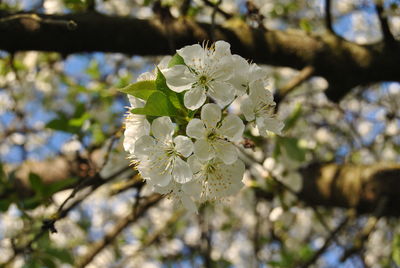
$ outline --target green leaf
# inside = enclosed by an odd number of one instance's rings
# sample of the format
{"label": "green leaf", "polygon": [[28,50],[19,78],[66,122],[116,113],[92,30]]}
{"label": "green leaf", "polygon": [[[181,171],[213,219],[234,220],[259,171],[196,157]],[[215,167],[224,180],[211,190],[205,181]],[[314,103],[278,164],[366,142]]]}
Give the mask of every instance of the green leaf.
{"label": "green leaf", "polygon": [[309,20],[304,18],[302,20],[301,18],[300,24],[300,28],[306,32],[309,33],[313,32],[312,31],[312,27]]}
{"label": "green leaf", "polygon": [[142,108],[136,108],[131,110],[131,112],[135,114],[139,114],[151,116],[175,116],[177,115],[177,111],[176,109],[168,98],[165,93],[159,92],[154,92],[148,99],[144,107]]}
{"label": "green leaf", "polygon": [[168,64],[169,69],[170,68],[176,65],[184,65],[185,63],[183,58],[177,53],[176,53],[171,59]]}
{"label": "green leaf", "polygon": [[8,199],[4,199],[0,200],[0,211],[5,212],[3,211],[7,211],[9,206],[12,202],[12,200]]}
{"label": "green leaf", "polygon": [[0,161],[0,184],[6,184],[7,182],[7,178],[3,168],[3,164]]}
{"label": "green leaf", "polygon": [[305,161],[305,157],[306,151],[302,148],[299,145],[299,140],[295,138],[281,137],[278,140],[282,150],[284,150],[287,154],[287,156],[296,161],[302,162]]}
{"label": "green leaf", "polygon": [[39,259],[39,260],[44,266],[41,267],[52,268],[57,268],[57,266],[55,262],[53,261],[52,257],[48,256],[41,256]]}
{"label": "green leaf", "polygon": [[50,197],[55,193],[68,187],[69,186],[73,185],[78,180],[75,178],[69,178],[53,182],[49,184],[45,185],[43,193],[44,198],[45,197]]}
{"label": "green leaf", "polygon": [[101,73],[99,67],[99,63],[96,61],[92,61],[89,65],[89,66],[86,71],[87,73],[91,78],[95,80],[100,78],[101,77]]}
{"label": "green leaf", "polygon": [[41,179],[38,175],[34,173],[30,173],[29,176],[29,181],[32,188],[38,196],[43,196],[45,191],[45,186]]}
{"label": "green leaf", "polygon": [[86,120],[88,120],[90,118],[90,114],[88,113],[84,113],[83,115],[77,118],[73,118],[68,121],[69,128],[70,127],[77,127],[79,130],[81,126],[82,127]]}
{"label": "green leaf", "polygon": [[167,86],[165,77],[159,69],[158,69],[156,81],[156,86],[157,90],[164,92],[168,97],[170,101],[174,106],[174,107],[187,113],[187,110],[183,103],[183,97],[184,93],[177,93],[173,91]]}
{"label": "green leaf", "polygon": [[302,110],[301,105],[299,102],[295,107],[291,114],[290,115],[285,121],[285,126],[283,130],[284,132],[294,127],[296,124],[302,113]]}
{"label": "green leaf", "polygon": [[44,251],[51,256],[56,258],[62,262],[65,263],[73,264],[74,262],[74,260],[71,254],[68,250],[56,248],[48,248]]}
{"label": "green leaf", "polygon": [[52,129],[56,130],[70,133],[77,134],[81,133],[81,129],[84,123],[89,119],[90,119],[90,114],[86,112],[86,109],[84,104],[82,103],[78,103],[75,108],[74,114],[70,117],[65,114],[66,113],[59,112],[58,114],[58,118],[56,118],[50,121],[46,124],[46,127]]}
{"label": "green leaf", "polygon": [[392,248],[392,258],[395,263],[399,266],[400,266],[400,234],[397,234],[394,239],[393,241]]}
{"label": "green leaf", "polygon": [[146,100],[157,90],[156,85],[156,81],[147,80],[145,81],[140,81],[129,85],[119,90],[121,92],[134,96],[143,100]]}

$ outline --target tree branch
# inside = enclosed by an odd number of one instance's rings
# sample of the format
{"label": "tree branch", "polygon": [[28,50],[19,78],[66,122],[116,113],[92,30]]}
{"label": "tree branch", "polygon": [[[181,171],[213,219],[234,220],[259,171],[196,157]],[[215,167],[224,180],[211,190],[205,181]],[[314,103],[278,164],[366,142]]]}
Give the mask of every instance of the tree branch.
{"label": "tree branch", "polygon": [[145,199],[144,203],[138,206],[136,210],[116,224],[114,229],[110,232],[101,240],[93,245],[91,249],[86,256],[79,260],[75,267],[80,268],[84,268],[108,245],[127,227],[134,222],[139,218],[152,206],[161,200],[163,196],[159,194],[153,194]]}
{"label": "tree branch", "polygon": [[[238,21],[228,23],[224,26],[199,23],[184,19],[172,20],[167,26],[158,20],[144,20],[122,17],[109,16],[91,12],[87,13],[60,15],[47,15],[35,14],[40,20],[30,20],[19,19],[7,20],[0,23],[0,35],[3,39],[0,43],[0,49],[12,52],[28,50],[55,51],[66,55],[72,53],[102,51],[141,55],[145,56],[170,54],[170,42],[177,48],[211,39],[213,28],[216,40],[226,40],[231,44],[233,53],[239,54],[258,63],[302,69],[309,65],[315,68],[314,75],[321,76],[328,81],[330,86],[326,93],[331,100],[338,101],[355,86],[368,84],[383,81],[400,81],[400,69],[397,64],[400,60],[400,47],[399,42],[389,49],[380,43],[363,46],[352,43],[330,34],[322,35],[312,35],[299,31],[288,31],[270,30],[266,32],[249,27],[246,23]],[[77,24],[75,29],[69,29],[53,21],[72,21]],[[0,11],[0,19],[14,15]]]}
{"label": "tree branch", "polygon": [[333,25],[332,21],[331,4],[331,0],[325,0],[325,25],[327,29],[330,33],[334,33]]}
{"label": "tree branch", "polygon": [[321,248],[316,251],[312,257],[310,259],[300,266],[301,268],[305,268],[309,267],[315,263],[318,259],[329,247],[332,242],[340,232],[341,231],[345,228],[349,220],[349,217],[346,217],[330,234],[328,238],[325,241]]}
{"label": "tree branch", "polygon": [[395,43],[396,41],[391,32],[390,29],[386,15],[384,14],[383,1],[381,0],[376,0],[375,3],[375,9],[379,19],[382,33],[384,41],[389,44],[391,43]]}
{"label": "tree branch", "polygon": [[207,6],[214,8],[216,11],[217,12],[222,15],[225,19],[229,19],[233,17],[233,15],[229,13],[226,12],[219,7],[219,4],[215,4],[212,2],[208,0],[203,0],[203,3]]}
{"label": "tree branch", "polygon": [[[370,213],[374,214],[379,209],[379,214],[383,216],[391,216],[400,217],[400,212],[397,205],[400,203],[400,195],[397,191],[400,187],[400,164],[377,163],[373,165],[361,165],[313,164],[301,170],[303,181],[303,188],[299,194],[299,198],[309,204],[318,206],[333,207],[353,208],[359,213]],[[380,202],[381,198],[385,198],[385,203],[383,208]]]}
{"label": "tree branch", "polygon": [[285,85],[278,90],[278,92],[276,101],[278,104],[280,99],[281,100],[285,98],[285,96],[295,89],[298,86],[308,79],[313,75],[314,71],[314,67],[312,66],[307,66],[301,70],[300,73],[291,80]]}

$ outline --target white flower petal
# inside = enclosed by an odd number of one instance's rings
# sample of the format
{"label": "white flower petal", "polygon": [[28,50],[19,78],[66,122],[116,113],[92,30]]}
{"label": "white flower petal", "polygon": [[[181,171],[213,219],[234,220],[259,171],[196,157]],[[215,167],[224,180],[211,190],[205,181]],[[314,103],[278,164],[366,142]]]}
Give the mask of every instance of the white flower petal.
{"label": "white flower petal", "polygon": [[230,44],[224,41],[220,40],[216,42],[215,41],[215,46],[214,57],[216,57],[218,59],[223,58],[221,57],[231,56]]}
{"label": "white flower petal", "polygon": [[221,127],[218,130],[218,132],[232,141],[237,141],[242,138],[243,132],[245,127],[242,120],[237,116],[235,115],[228,115],[223,119]]}
{"label": "white flower petal", "polygon": [[139,76],[137,79],[137,81],[153,80],[157,79],[156,78],[155,74],[152,72],[146,72],[144,73],[143,73],[140,75]]}
{"label": "white flower petal", "polygon": [[128,98],[130,103],[130,107],[133,108],[140,108],[144,107],[145,103],[145,101],[131,95],[128,95]]}
{"label": "white flower petal", "polygon": [[161,187],[165,187],[166,186],[170,183],[172,178],[171,173],[171,172],[166,171],[168,172],[163,171],[165,172],[153,172],[150,176],[150,180],[155,184]]}
{"label": "white flower petal", "polygon": [[243,186],[242,182],[244,171],[244,165],[242,161],[238,160],[229,165],[216,161],[212,163],[214,172],[207,175],[207,180],[203,182],[203,189],[201,197],[201,201],[213,200],[223,198],[237,193]]}
{"label": "white flower petal", "polygon": [[251,121],[255,119],[254,105],[255,105],[251,99],[247,96],[243,99],[243,100],[241,104],[241,110],[247,121]]}
{"label": "white flower petal", "polygon": [[249,96],[255,104],[256,103],[261,103],[266,104],[273,105],[274,101],[273,100],[273,96],[271,92],[265,88],[264,84],[261,80],[258,80],[251,82],[249,86],[250,90]]}
{"label": "white flower petal", "polygon": [[204,88],[200,87],[194,87],[185,93],[184,97],[184,101],[185,107],[186,107],[191,110],[195,110],[202,106],[206,100],[206,96]]}
{"label": "white flower petal", "polygon": [[210,89],[209,87],[208,93],[219,105],[224,106],[225,106],[232,102],[235,96],[235,91],[231,85],[229,83],[217,81],[214,81],[209,83]]}
{"label": "white flower petal", "polygon": [[206,54],[205,50],[198,44],[194,44],[196,45],[186,46],[181,49],[177,50],[177,53],[183,58],[186,65],[192,67],[190,68],[196,67],[198,63],[197,63],[199,59],[201,59],[205,58]]}
{"label": "white flower petal", "polygon": [[175,128],[170,118],[166,116],[156,118],[152,123],[151,127],[152,133],[155,138],[160,141],[171,141],[172,139],[172,135],[174,134]]}
{"label": "white flower petal", "polygon": [[219,106],[215,104],[210,103],[203,106],[201,112],[201,120],[203,121],[207,128],[214,128],[221,119],[221,110]]}
{"label": "white flower petal", "polygon": [[193,174],[195,174],[201,171],[203,165],[202,164],[199,160],[195,155],[193,155],[189,157],[187,161],[192,170]]}
{"label": "white flower petal", "polygon": [[181,195],[181,202],[184,207],[185,207],[188,212],[193,213],[198,213],[197,207],[195,203],[189,196],[185,195]]}
{"label": "white flower petal", "polygon": [[266,78],[266,72],[261,68],[255,64],[251,64],[249,67],[249,78],[248,76],[249,82],[251,82],[257,80],[262,80]]}
{"label": "white flower petal", "polygon": [[[156,66],[161,70],[163,70],[168,68],[168,65],[170,61],[172,58],[172,56],[168,55],[166,56],[164,56],[161,60],[159,64]],[[154,77],[153,81],[155,79]]]}
{"label": "white flower petal", "polygon": [[150,136],[146,135],[141,137],[135,142],[135,147],[134,152],[135,150],[135,156],[139,157],[139,158],[144,155],[149,155],[153,149],[153,147],[155,144],[155,139]]}
{"label": "white flower petal", "polygon": [[194,145],[194,153],[200,160],[205,161],[212,159],[215,155],[214,149],[212,147],[207,141],[200,139],[201,140],[197,140]]}
{"label": "white flower petal", "polygon": [[188,137],[180,135],[174,138],[175,147],[175,150],[181,154],[183,155],[181,156],[187,157],[192,154],[193,150],[193,144],[191,140]]}
{"label": "white flower petal", "polygon": [[197,180],[191,180],[193,181],[189,181],[189,182],[182,185],[182,190],[188,195],[192,197],[196,200],[197,200],[200,198],[201,190],[202,189],[201,186],[200,182]]}
{"label": "white flower petal", "polygon": [[189,164],[182,160],[181,158],[177,157],[176,156],[175,160],[172,173],[175,181],[176,181],[179,183],[186,183],[192,180],[192,172],[190,167]]}
{"label": "white flower petal", "polygon": [[206,133],[206,129],[203,122],[199,119],[195,118],[190,121],[189,122],[186,128],[186,134],[190,137],[198,139],[203,139]]}
{"label": "white flower petal", "polygon": [[233,86],[236,90],[237,95],[241,96],[242,95],[246,93],[248,87],[250,76],[249,78],[250,65],[247,60],[246,60],[242,57],[238,55],[233,55],[232,58],[234,69],[234,73],[233,77],[229,81]]}
{"label": "white flower petal", "polygon": [[220,159],[226,164],[231,164],[235,162],[236,161],[238,157],[238,153],[236,147],[231,143],[223,140],[219,140],[221,141],[218,141],[213,144],[215,151],[216,156]]}
{"label": "white flower petal", "polygon": [[125,150],[132,154],[134,153],[134,149],[135,143],[140,137],[145,135],[149,135],[150,129],[150,125],[145,116],[141,115],[134,115],[132,114],[127,117],[125,122],[125,126],[124,137],[123,146]]}
{"label": "white flower petal", "polygon": [[192,84],[195,82],[195,77],[193,76],[185,65],[176,65],[171,68],[165,69],[163,71],[164,76],[165,76],[168,87],[172,90],[176,92],[181,92],[190,89]]}
{"label": "white flower petal", "polygon": [[259,128],[260,135],[265,136],[267,136],[268,132],[269,131],[277,134],[278,135],[282,135],[282,131],[284,127],[284,123],[281,121],[275,118],[267,117],[258,117],[256,120],[257,127]]}

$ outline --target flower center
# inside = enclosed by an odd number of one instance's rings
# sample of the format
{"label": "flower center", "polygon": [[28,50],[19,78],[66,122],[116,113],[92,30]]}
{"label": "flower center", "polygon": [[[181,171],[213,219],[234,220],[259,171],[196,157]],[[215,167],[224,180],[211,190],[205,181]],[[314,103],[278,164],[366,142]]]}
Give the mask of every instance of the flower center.
{"label": "flower center", "polygon": [[218,137],[218,135],[215,130],[216,129],[212,129],[207,133],[206,138],[207,136],[207,140],[211,141],[215,141]]}
{"label": "flower center", "polygon": [[167,144],[164,148],[165,155],[168,157],[171,157],[178,154],[173,145],[171,144]]}
{"label": "flower center", "polygon": [[207,84],[207,77],[204,75],[203,75],[199,77],[199,84],[204,86],[205,85]]}
{"label": "flower center", "polygon": [[216,170],[215,164],[214,166],[213,163],[208,163],[205,167],[205,172],[208,176],[209,175],[213,174]]}
{"label": "flower center", "polygon": [[267,103],[263,103],[261,102],[255,107],[254,112],[257,118],[258,117],[265,115],[271,115],[273,112],[273,108],[275,105]]}

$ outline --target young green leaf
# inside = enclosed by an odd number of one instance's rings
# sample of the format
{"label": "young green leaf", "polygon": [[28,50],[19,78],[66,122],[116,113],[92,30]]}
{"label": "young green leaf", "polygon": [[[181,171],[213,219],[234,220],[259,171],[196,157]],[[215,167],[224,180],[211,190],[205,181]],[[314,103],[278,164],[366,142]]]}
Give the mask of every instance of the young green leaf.
{"label": "young green leaf", "polygon": [[136,108],[131,110],[131,112],[135,114],[139,114],[151,116],[176,116],[177,114],[177,110],[168,98],[167,95],[162,92],[154,92],[148,99],[144,107],[142,108]]}
{"label": "young green leaf", "polygon": [[305,156],[306,152],[304,149],[299,146],[299,142],[298,139],[294,138],[284,137],[280,137],[278,141],[282,151],[282,148],[287,154],[287,156],[296,161],[302,162],[305,160]]}
{"label": "young green leaf", "polygon": [[171,59],[168,64],[169,69],[170,68],[176,65],[183,65],[185,64],[184,60],[180,55],[176,53]]}
{"label": "young green leaf", "polygon": [[177,93],[173,91],[167,86],[165,77],[159,69],[158,69],[156,81],[155,81],[157,89],[165,93],[168,97],[170,101],[173,105],[176,108],[183,111],[187,111],[187,110],[183,103],[183,93]]}
{"label": "young green leaf", "polygon": [[294,127],[296,124],[302,113],[302,108],[300,103],[298,103],[290,115],[285,121],[285,126],[283,130],[283,132],[285,132],[290,129]]}
{"label": "young green leaf", "polygon": [[41,196],[43,196],[45,191],[45,186],[42,181],[42,179],[38,175],[34,173],[30,173],[29,176],[29,181],[33,190],[35,191],[36,195]]}
{"label": "young green leaf", "polygon": [[156,85],[156,81],[148,80],[144,80],[146,81],[140,81],[129,85],[119,90],[121,92],[134,96],[143,100],[147,100],[157,89]]}

